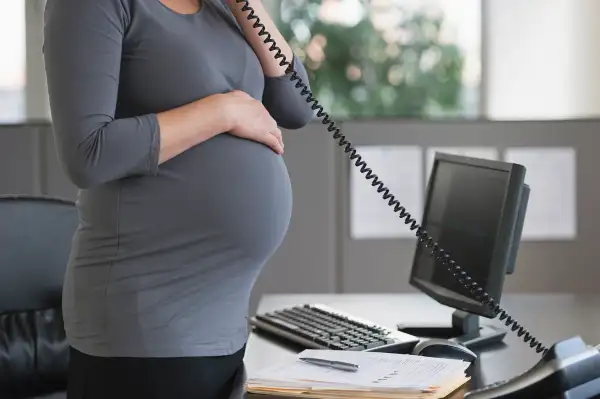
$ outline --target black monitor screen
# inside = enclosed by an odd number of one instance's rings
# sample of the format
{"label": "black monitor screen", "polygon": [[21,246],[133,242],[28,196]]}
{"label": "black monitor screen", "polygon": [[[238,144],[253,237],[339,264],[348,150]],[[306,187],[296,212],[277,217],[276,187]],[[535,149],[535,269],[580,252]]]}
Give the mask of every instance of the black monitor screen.
{"label": "black monitor screen", "polygon": [[[487,285],[497,237],[509,183],[510,173],[506,171],[439,160],[434,168],[430,182],[428,202],[423,224],[431,236],[450,254],[450,258],[455,261],[484,289]],[[469,300],[472,296],[455,278],[447,269],[441,265],[430,255],[430,251],[420,244],[416,254],[412,277],[429,286],[429,288],[443,295],[451,296],[460,301]]]}

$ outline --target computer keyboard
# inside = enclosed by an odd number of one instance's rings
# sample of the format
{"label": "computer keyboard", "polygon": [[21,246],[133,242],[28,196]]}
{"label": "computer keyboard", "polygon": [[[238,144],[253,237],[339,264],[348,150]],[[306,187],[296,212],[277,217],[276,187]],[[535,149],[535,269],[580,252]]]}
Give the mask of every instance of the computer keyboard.
{"label": "computer keyboard", "polygon": [[305,304],[256,315],[250,319],[251,324],[255,329],[265,331],[272,334],[285,341],[297,344],[307,349],[325,349],[371,351],[399,353],[409,353],[420,339],[408,334],[387,328],[321,304]]}

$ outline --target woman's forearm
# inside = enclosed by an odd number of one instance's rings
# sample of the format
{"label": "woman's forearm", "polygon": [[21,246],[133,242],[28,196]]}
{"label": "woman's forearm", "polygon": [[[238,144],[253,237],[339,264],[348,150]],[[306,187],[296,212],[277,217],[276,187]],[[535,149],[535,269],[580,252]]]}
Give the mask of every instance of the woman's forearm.
{"label": "woman's forearm", "polygon": [[[266,76],[271,77],[283,76],[286,71],[287,65],[283,66],[280,65],[282,58],[275,60],[276,51],[269,50],[273,43],[263,43],[267,36],[259,36],[260,28],[255,28],[253,25],[257,20],[247,20],[248,11],[242,11],[243,3],[237,3],[236,0],[227,0],[232,12],[242,29],[246,38],[251,45],[259,60]],[[254,10],[255,15],[259,18],[261,23],[265,26],[265,30],[269,33],[289,63],[291,63],[294,55],[290,46],[277,28],[276,25],[268,13],[261,0],[248,0],[249,4]]]}
{"label": "woman's forearm", "polygon": [[221,95],[214,95],[175,109],[158,114],[157,116],[160,128],[160,143],[159,164],[163,163],[186,151],[192,147],[201,143],[219,134],[227,131],[231,128],[229,119],[225,114],[224,109],[219,100]]}

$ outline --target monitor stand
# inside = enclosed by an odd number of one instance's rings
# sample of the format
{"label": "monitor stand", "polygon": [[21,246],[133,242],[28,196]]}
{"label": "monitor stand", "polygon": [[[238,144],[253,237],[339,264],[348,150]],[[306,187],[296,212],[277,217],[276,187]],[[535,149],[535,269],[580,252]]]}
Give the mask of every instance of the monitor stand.
{"label": "monitor stand", "polygon": [[483,346],[488,346],[502,342],[508,330],[489,325],[481,326],[479,316],[460,310],[455,310],[452,315],[452,326],[446,326],[411,325],[399,324],[397,326],[398,330],[417,337],[426,338],[438,338],[447,339],[462,344],[470,349]]}

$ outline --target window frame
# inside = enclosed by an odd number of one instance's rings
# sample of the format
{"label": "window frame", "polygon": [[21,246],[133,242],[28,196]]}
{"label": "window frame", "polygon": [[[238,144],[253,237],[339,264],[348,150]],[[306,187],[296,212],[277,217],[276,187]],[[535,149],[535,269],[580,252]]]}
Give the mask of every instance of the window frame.
{"label": "window frame", "polygon": [[481,35],[480,44],[481,48],[480,51],[481,67],[480,88],[479,111],[479,119],[485,120],[489,119],[488,114],[489,113],[488,106],[489,100],[488,95],[489,81],[488,83],[489,71],[489,58],[488,54],[489,48],[489,39],[490,33],[489,29],[490,13],[489,2],[484,0],[480,0],[480,8],[481,12],[480,21],[480,27]]}
{"label": "window frame", "polygon": [[[490,8],[488,2],[484,0],[479,0],[480,24],[479,28],[480,36],[480,71],[479,94],[479,100],[477,106],[477,116],[473,118],[471,117],[461,116],[450,118],[450,120],[471,120],[475,121],[488,119],[488,104],[489,100],[488,91],[489,84],[488,83],[489,70],[488,66],[489,40],[489,33]],[[271,15],[279,12],[281,2],[277,0],[262,0],[266,8]],[[448,118],[436,118],[424,117],[423,120],[436,120],[443,121]],[[407,118],[401,117],[395,117],[392,119],[402,120]],[[376,119],[389,119],[386,117],[376,117]],[[364,2],[369,2],[372,0],[361,0]],[[357,119],[351,117],[350,120]],[[317,120],[316,116],[312,119]],[[338,117],[337,119],[346,119]]]}
{"label": "window frame", "polygon": [[[43,42],[43,17],[46,0],[27,0],[25,16],[26,20],[26,73],[27,81],[25,99],[26,97],[26,119],[51,120],[43,55],[41,50]],[[490,17],[488,1],[479,0],[481,13],[480,22],[481,40],[481,70],[480,93],[478,110],[479,114],[478,119],[488,119],[488,64],[489,22]],[[274,0],[263,0],[270,13],[276,11],[278,7],[278,2]]]}
{"label": "window frame", "polygon": [[50,120],[50,110],[42,49],[43,41],[43,19],[46,0],[25,0],[26,38],[26,75],[27,83],[25,88],[26,116],[26,120]]}

